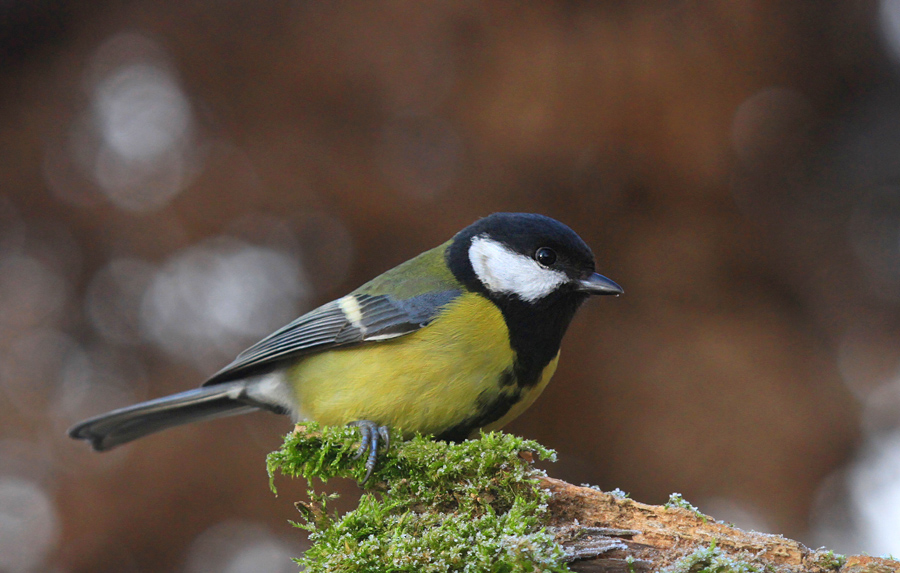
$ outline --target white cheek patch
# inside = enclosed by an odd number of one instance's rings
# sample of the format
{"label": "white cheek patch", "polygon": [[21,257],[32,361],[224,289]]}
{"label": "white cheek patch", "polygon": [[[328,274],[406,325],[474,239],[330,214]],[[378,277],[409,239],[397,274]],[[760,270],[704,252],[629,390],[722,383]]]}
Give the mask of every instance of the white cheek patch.
{"label": "white cheek patch", "polygon": [[527,302],[532,302],[550,294],[561,285],[569,281],[564,273],[543,267],[531,258],[512,251],[500,243],[483,236],[473,237],[469,251],[469,258],[476,275],[489,291],[496,293],[513,294]]}

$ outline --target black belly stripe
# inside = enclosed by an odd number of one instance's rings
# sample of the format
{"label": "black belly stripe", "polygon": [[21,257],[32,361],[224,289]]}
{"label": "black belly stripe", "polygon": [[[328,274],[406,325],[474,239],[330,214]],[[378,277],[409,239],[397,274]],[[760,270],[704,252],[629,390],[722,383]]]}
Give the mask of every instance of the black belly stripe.
{"label": "black belly stripe", "polygon": [[508,369],[503,372],[500,377],[499,383],[501,388],[504,388],[518,384],[518,379],[515,373],[515,368],[511,369]]}

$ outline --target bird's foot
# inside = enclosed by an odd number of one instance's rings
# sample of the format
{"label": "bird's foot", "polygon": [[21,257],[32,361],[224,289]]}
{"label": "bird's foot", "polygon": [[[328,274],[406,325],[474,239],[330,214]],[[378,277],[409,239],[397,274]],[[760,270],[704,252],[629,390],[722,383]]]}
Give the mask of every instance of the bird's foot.
{"label": "bird's foot", "polygon": [[372,474],[377,460],[377,453],[379,445],[379,439],[382,440],[385,448],[389,448],[389,431],[387,426],[383,426],[369,420],[358,420],[347,425],[359,428],[361,435],[361,441],[360,445],[352,459],[358,459],[368,450],[368,456],[365,465],[366,473],[359,485],[364,485]]}

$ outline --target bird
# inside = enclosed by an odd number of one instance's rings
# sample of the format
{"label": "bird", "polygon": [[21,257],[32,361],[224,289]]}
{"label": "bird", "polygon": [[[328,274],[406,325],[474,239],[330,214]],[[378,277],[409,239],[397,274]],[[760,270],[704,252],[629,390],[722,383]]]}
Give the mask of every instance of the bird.
{"label": "bird", "polygon": [[496,430],[521,414],[542,393],[557,368],[561,341],[578,308],[592,295],[623,295],[621,286],[595,271],[594,255],[586,243],[568,226],[550,217],[528,213],[494,213],[472,223],[446,242],[387,271],[340,298],[308,312],[240,353],[235,359],[198,388],[114,410],[80,422],[68,431],[71,438],[89,441],[95,451],[103,451],[174,426],[261,410],[290,415],[295,422],[311,420],[326,426],[349,425],[358,427],[362,438],[355,457],[367,454],[365,484],[375,467],[379,445],[387,446],[390,426],[405,435],[417,433],[456,442],[475,436],[479,430]]}

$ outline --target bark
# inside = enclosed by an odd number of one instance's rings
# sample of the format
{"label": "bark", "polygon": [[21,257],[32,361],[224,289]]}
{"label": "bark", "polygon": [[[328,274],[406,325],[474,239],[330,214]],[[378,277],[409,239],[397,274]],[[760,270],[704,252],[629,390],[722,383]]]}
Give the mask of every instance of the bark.
{"label": "bark", "polygon": [[[550,505],[553,530],[572,559],[570,567],[577,572],[630,573],[657,571],[675,567],[683,571],[762,571],[824,573],[877,573],[900,572],[900,561],[866,556],[841,556],[825,550],[811,550],[800,543],[781,536],[742,530],[718,521],[691,508],[649,505],[586,487],[580,487],[549,477],[542,484],[553,493]],[[716,563],[710,562],[714,554]]]}

